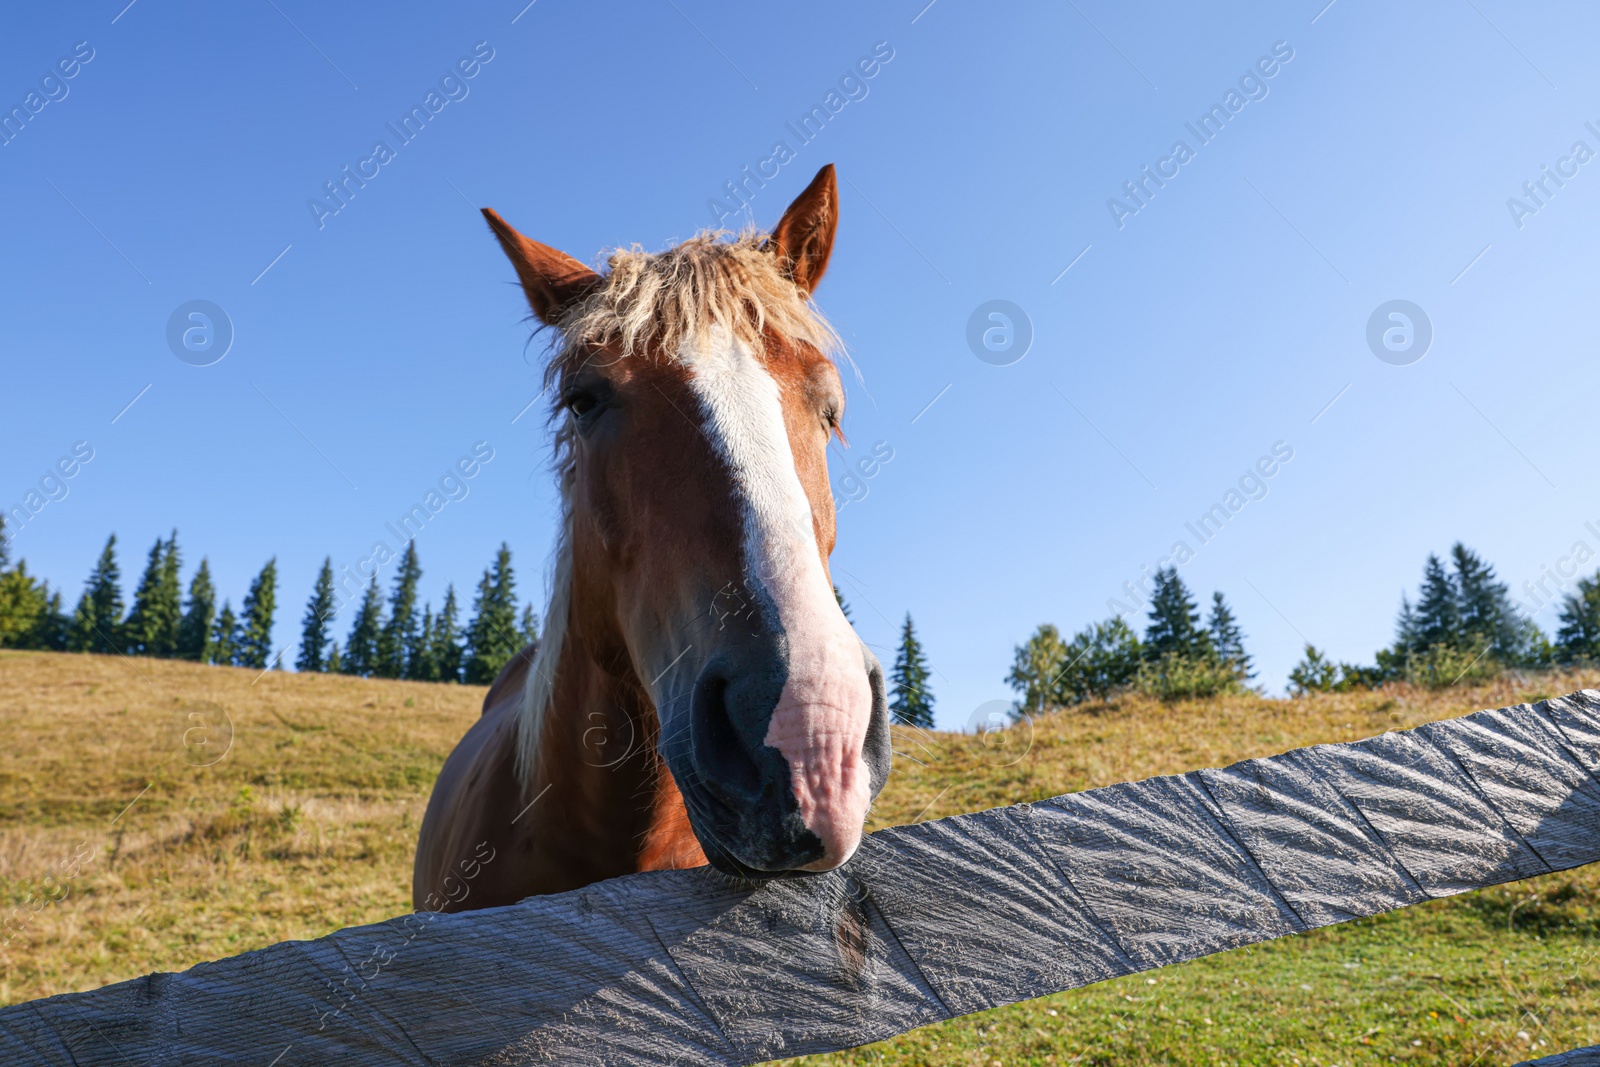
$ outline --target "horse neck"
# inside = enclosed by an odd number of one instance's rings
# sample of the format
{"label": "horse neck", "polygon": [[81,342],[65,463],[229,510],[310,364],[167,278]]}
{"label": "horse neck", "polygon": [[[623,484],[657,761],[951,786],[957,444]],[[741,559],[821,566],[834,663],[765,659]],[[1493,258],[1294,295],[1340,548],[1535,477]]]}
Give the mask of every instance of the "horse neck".
{"label": "horse neck", "polygon": [[570,846],[581,850],[599,866],[623,871],[695,866],[706,862],[688,824],[680,793],[657,749],[659,722],[653,702],[631,668],[609,670],[589,655],[590,644],[569,631],[556,664],[552,696],[544,717],[536,769],[529,784],[531,797],[547,790],[565,802],[549,806],[544,832],[568,837]]}

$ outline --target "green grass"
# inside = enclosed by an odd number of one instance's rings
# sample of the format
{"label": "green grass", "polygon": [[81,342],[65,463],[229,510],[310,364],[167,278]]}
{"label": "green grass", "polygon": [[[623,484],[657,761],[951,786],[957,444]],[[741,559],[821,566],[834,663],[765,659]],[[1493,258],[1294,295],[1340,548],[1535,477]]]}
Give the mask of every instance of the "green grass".
{"label": "green grass", "polygon": [[1558,875],[1366,919],[924,1028],[894,1040],[843,1053],[794,1061],[809,1064],[955,1064],[1210,1065],[1505,1064],[1600,1041],[1600,910],[1595,879]]}

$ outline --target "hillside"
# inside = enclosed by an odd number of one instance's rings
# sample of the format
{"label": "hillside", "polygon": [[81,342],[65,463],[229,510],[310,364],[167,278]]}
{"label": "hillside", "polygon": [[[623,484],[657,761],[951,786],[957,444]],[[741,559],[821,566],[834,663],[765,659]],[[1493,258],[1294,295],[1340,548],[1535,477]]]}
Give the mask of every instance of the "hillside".
{"label": "hillside", "polygon": [[[478,713],[480,688],[251,671],[124,657],[0,651],[0,895],[0,1003],[99,985],[408,911],[411,852],[430,783],[454,741]],[[1191,1064],[1511,1063],[1541,1051],[1600,1041],[1600,871],[1593,869],[1508,886],[940,1025],[815,1063]],[[1283,701],[1250,696],[1168,706],[1137,698],[1061,713],[986,738],[896,729],[895,772],[872,817],[880,827],[1371,734],[1596,684],[1600,674],[1539,678],[1436,693],[1402,688]]]}

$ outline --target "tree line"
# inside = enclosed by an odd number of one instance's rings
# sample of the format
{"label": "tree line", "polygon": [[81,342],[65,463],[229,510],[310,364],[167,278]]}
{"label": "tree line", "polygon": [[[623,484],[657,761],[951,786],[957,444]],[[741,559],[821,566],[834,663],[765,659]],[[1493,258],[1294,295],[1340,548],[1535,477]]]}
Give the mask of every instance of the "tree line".
{"label": "tree line", "polygon": [[[0,517],[0,647],[129,654],[259,669],[282,666],[287,649],[274,651],[271,638],[278,597],[277,563],[270,558],[251,582],[237,612],[226,597],[220,605],[207,558],[202,558],[183,592],[182,557],[175,532],[153,543],[129,607],[124,600],[114,534],[109,537],[72,612],[65,611],[62,591],[30,574],[24,560],[12,567]],[[1600,573],[1577,580],[1575,590],[1564,595],[1553,639],[1520,611],[1490,563],[1459,542],[1446,556],[1428,555],[1417,593],[1402,595],[1393,644],[1377,651],[1371,666],[1332,661],[1311,643],[1288,677],[1292,693],[1372,688],[1396,680],[1438,687],[1512,670],[1600,664]],[[470,620],[463,624],[456,590],[449,584],[439,611],[417,601],[422,570],[414,541],[408,542],[386,598],[374,574],[360,598],[343,645],[332,634],[341,607],[330,558],[325,558],[304,611],[296,670],[487,685],[516,652],[538,638],[539,621],[531,603],[518,608],[510,549],[503,543],[477,585]],[[1239,624],[1223,593],[1214,592],[1205,616],[1174,566],[1155,572],[1143,635],[1119,615],[1094,623],[1066,639],[1053,624],[1042,624],[1016,651],[1006,681],[1018,694],[1018,713],[1030,714],[1135,690],[1165,699],[1202,698],[1247,688],[1255,675]],[[908,612],[890,675],[890,710],[897,723],[933,726],[931,670]],[[834,589],[847,618],[850,608]]]}
{"label": "tree line", "polygon": [[[277,606],[278,581],[276,559],[269,560],[251,583],[237,613],[227,598],[219,608],[208,559],[202,558],[183,593],[181,555],[176,532],[152,545],[130,609],[125,604],[115,534],[109,537],[72,613],[64,611],[61,591],[29,574],[25,560],[10,566],[4,519],[0,516],[0,647],[138,655],[261,669],[280,667],[287,651],[272,648],[271,637]],[[374,575],[359,600],[343,645],[332,634],[340,604],[331,557],[324,560],[305,607],[295,667],[298,671],[487,685],[519,650],[538,639],[539,621],[531,603],[518,608],[510,548],[503,542],[477,586],[471,620],[462,625],[457,592],[449,584],[438,612],[426,603],[418,612],[418,588],[422,572],[414,540],[402,551],[387,599]],[[933,701],[926,659],[908,613],[893,671],[890,709],[897,722],[933,726]],[[850,608],[835,586],[840,609],[850,618]]]}
{"label": "tree line", "polygon": [[[1517,607],[1491,564],[1459,542],[1450,549],[1447,562],[1430,553],[1415,598],[1403,593],[1393,644],[1377,651],[1370,666],[1334,662],[1309,642],[1289,677],[1291,693],[1373,688],[1394,680],[1439,687],[1516,670],[1600,664],[1600,572],[1578,581],[1576,591],[1565,594],[1553,640]],[[1016,652],[1007,682],[1018,694],[1018,714],[1032,714],[1134,690],[1166,699],[1209,696],[1246,688],[1254,675],[1242,632],[1222,592],[1215,592],[1204,624],[1192,594],[1172,566],[1155,573],[1143,637],[1121,615],[1094,623],[1065,641],[1054,625],[1042,624]]]}
{"label": "tree line", "polygon": [[[25,560],[11,566],[3,522],[0,518],[0,647],[138,655],[258,669],[281,668],[288,649],[274,650],[271,638],[279,591],[276,558],[268,560],[250,584],[237,612],[226,597],[219,606],[208,559],[202,558],[183,592],[182,555],[175,532],[153,544],[129,607],[124,600],[115,533],[109,537],[73,610],[66,613],[61,591],[28,573]],[[296,670],[401,679],[488,684],[518,651],[538,638],[538,617],[530,603],[518,610],[510,548],[503,542],[477,586],[470,622],[462,623],[457,595],[451,583],[437,614],[428,602],[418,608],[418,586],[422,573],[414,540],[404,549],[387,599],[373,574],[358,604],[343,646],[332,634],[339,606],[331,558],[325,558],[304,611]]]}
{"label": "tree line", "polygon": [[[1142,637],[1120,616],[1094,623],[1065,641],[1055,625],[1042,624],[1024,645],[1018,647],[1006,682],[1021,694],[1016,712],[1023,715],[1078,704],[1092,698],[1104,699],[1121,690],[1136,689],[1169,699],[1187,696],[1202,697],[1244,687],[1255,674],[1235,613],[1221,592],[1215,592],[1205,617],[1174,567],[1154,574],[1148,624]],[[894,722],[930,728],[934,725],[931,671],[910,614],[906,614],[889,680],[889,708]]]}
{"label": "tree line", "polygon": [[1006,682],[1019,694],[1018,713],[1035,714],[1051,708],[1071,706],[1131,689],[1170,699],[1208,696],[1245,687],[1255,672],[1234,612],[1221,592],[1214,592],[1205,617],[1174,566],[1154,573],[1147,624],[1142,638],[1121,615],[1093,623],[1066,641],[1054,625],[1042,624],[1024,644],[1017,647]]}
{"label": "tree line", "polygon": [[1436,553],[1427,556],[1416,598],[1403,594],[1392,645],[1375,653],[1375,663],[1369,666],[1330,661],[1321,650],[1307,643],[1303,658],[1289,676],[1293,692],[1340,691],[1398,680],[1435,687],[1449,686],[1463,679],[1480,680],[1512,670],[1526,670],[1600,662],[1600,577],[1579,580],[1577,592],[1565,595],[1558,617],[1560,626],[1553,640],[1517,607],[1491,565],[1459,541],[1450,549],[1448,566]]}

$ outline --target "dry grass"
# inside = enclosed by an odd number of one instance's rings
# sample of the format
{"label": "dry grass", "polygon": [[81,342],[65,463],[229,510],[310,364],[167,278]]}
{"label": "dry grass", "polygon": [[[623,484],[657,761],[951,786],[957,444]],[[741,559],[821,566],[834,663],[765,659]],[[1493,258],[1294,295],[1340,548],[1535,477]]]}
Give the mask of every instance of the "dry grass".
{"label": "dry grass", "polygon": [[428,791],[449,750],[477,714],[484,689],[252,671],[122,657],[0,652],[0,906],[0,1002],[9,1003],[190,965],[291,938],[313,938],[347,925],[376,921],[409,910],[411,850]]}
{"label": "dry grass", "polygon": [[[482,688],[245,671],[120,657],[0,651],[0,1004],[85,988],[388,917],[408,910],[411,851],[429,788],[445,756],[478,712]],[[1374,1064],[1378,1062],[1511,1064],[1524,1053],[1600,1039],[1600,875],[1592,868],[1453,899],[1160,972],[1125,979],[933,1027],[818,1063]],[[1592,674],[1536,677],[1436,692],[1402,688],[1283,701],[1247,695],[1174,706],[1136,698],[1064,712],[985,737],[895,729],[895,771],[872,816],[876,828],[1337,741],[1600,684]]]}

